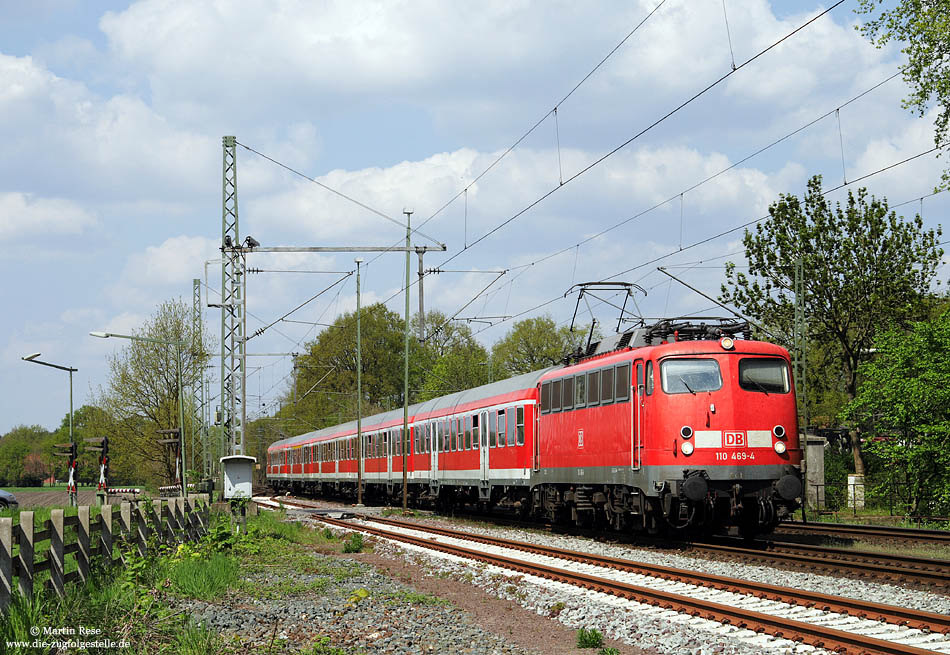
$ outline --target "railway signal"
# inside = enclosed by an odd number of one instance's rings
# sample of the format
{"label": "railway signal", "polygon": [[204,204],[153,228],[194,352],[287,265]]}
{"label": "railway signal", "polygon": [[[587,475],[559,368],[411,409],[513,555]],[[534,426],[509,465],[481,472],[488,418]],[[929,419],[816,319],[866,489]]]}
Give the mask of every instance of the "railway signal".
{"label": "railway signal", "polygon": [[96,438],[86,438],[84,442],[98,445],[87,446],[85,450],[99,453],[99,478],[97,486],[97,501],[100,506],[105,504],[108,487],[108,466],[109,462],[108,449],[108,437],[100,437]]}
{"label": "railway signal", "polygon": [[53,444],[57,448],[67,449],[63,451],[54,452],[54,456],[67,457],[67,492],[72,506],[77,505],[76,473],[78,454],[78,448],[75,442],[63,444]]}

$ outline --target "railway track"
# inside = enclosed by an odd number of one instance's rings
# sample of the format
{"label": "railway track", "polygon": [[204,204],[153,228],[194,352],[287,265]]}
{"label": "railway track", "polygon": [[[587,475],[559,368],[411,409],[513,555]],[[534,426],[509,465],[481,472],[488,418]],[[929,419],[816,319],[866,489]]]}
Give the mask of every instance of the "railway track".
{"label": "railway track", "polygon": [[[797,569],[825,571],[838,576],[849,576],[861,579],[873,578],[896,584],[913,586],[942,593],[950,593],[950,561],[913,556],[775,541],[755,542],[751,545],[743,545],[738,540],[684,542],[680,545],[689,552],[714,558],[726,558],[749,561],[755,561]],[[620,535],[610,535],[631,546],[665,546],[668,542],[638,536],[628,540]],[[491,523],[518,528],[539,528],[536,524],[490,516]],[[565,529],[563,534],[602,539],[603,533],[582,529]],[[312,510],[314,506],[298,500],[289,501],[284,498],[274,498],[286,504]]]}
{"label": "railway track", "polygon": [[746,560],[755,559],[766,562],[784,564],[816,570],[827,570],[839,575],[845,573],[861,577],[872,577],[896,583],[915,583],[931,589],[945,591],[950,590],[950,561],[920,557],[778,542],[766,542],[760,547],[734,546],[725,544],[696,542],[690,544],[690,551],[711,556],[728,556]]}
{"label": "railway track", "polygon": [[782,523],[776,528],[776,532],[781,533],[796,532],[801,533],[848,537],[869,537],[898,539],[937,543],[950,544],[950,531],[907,528],[884,526],[874,526],[832,523]]}
{"label": "railway track", "polygon": [[[361,517],[361,524],[319,515],[319,520],[349,530],[357,530],[420,547],[486,563],[545,579],[558,581],[650,605],[659,606],[707,619],[810,644],[817,647],[851,653],[880,653],[898,655],[919,655],[950,651],[950,617],[937,614],[682,570],[599,556],[595,555],[374,517]],[[627,576],[642,576],[659,582],[638,584],[612,577],[617,571]],[[543,562],[533,561],[503,553],[498,550],[517,551]],[[582,565],[581,570],[571,570],[558,562],[570,562]],[[682,593],[683,587],[702,590],[697,594]],[[477,549],[462,545],[458,541],[481,544]],[[288,504],[307,507],[303,503]]]}

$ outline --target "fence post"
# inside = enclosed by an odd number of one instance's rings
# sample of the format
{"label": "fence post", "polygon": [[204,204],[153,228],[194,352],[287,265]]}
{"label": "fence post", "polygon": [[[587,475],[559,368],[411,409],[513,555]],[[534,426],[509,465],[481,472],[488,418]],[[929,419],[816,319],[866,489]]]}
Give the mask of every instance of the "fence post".
{"label": "fence post", "polygon": [[162,511],[162,501],[159,499],[152,501],[152,509],[155,525],[155,530],[161,542],[169,543],[167,540],[163,530],[161,517]]}
{"label": "fence post", "polygon": [[78,573],[84,583],[89,579],[91,555],[90,550],[90,510],[89,506],[78,506],[78,513],[77,540],[79,549],[76,556]]}
{"label": "fence post", "polygon": [[189,538],[194,541],[200,536],[198,530],[197,513],[196,511],[197,507],[195,498],[188,498],[186,502],[187,521],[188,527]]}
{"label": "fence post", "polygon": [[100,553],[104,559],[105,566],[110,568],[113,563],[112,555],[113,547],[112,518],[112,505],[106,504],[101,507],[100,524],[101,522],[100,539],[101,549]]}
{"label": "fence post", "polygon": [[[120,505],[120,534],[126,541],[127,547],[132,538],[131,505],[129,502],[122,502]],[[124,565],[128,563],[126,559],[126,552],[120,549],[120,556]]]}
{"label": "fence post", "polygon": [[11,601],[13,586],[13,519],[9,517],[0,518],[0,611],[4,611],[8,608]]}
{"label": "fence post", "polygon": [[23,511],[20,513],[19,532],[19,589],[21,596],[25,599],[31,599],[33,594],[34,568],[34,511]]}
{"label": "fence post", "polygon": [[60,509],[52,509],[50,521],[50,547],[49,551],[50,573],[50,582],[57,595],[61,597],[65,594],[64,583],[64,511]]}
{"label": "fence post", "polygon": [[146,519],[146,501],[139,501],[136,505],[137,538],[140,556],[144,558],[147,554],[147,541],[149,534],[149,528]]}

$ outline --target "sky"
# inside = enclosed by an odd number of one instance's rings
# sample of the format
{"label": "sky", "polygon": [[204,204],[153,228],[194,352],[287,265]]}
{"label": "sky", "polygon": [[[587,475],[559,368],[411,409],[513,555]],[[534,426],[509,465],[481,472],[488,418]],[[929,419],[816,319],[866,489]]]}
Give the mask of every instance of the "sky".
{"label": "sky", "polygon": [[[480,3],[265,0],[0,1],[0,229],[3,321],[0,325],[0,435],[20,423],[56,428],[68,411],[69,387],[66,373],[20,361],[36,351],[44,361],[73,367],[76,408],[108,384],[108,359],[124,342],[91,338],[89,331],[136,332],[163,301],[180,298],[191,304],[193,279],[202,279],[203,302],[215,302],[221,282],[222,136],[237,136],[239,231],[266,246],[394,246],[405,238],[403,210],[412,210],[413,244],[448,248],[426,254],[424,288],[426,308],[465,318],[486,347],[501,338],[516,320],[544,314],[569,325],[575,308],[574,283],[609,279],[638,284],[633,306],[642,316],[723,315],[725,311],[655,270],[660,265],[708,295],[718,295],[726,260],[743,265],[741,225],[762,217],[781,193],[803,196],[808,178],[820,173],[828,190],[933,148],[933,113],[918,118],[900,106],[909,89],[896,74],[902,59],[897,43],[877,50],[856,31],[855,2],[846,2],[761,54],[829,6],[805,2],[725,2],[718,0],[650,0],[589,3],[489,0]],[[268,414],[287,389],[292,357],[327,324],[356,305],[353,254],[254,253],[247,260],[253,268],[298,272],[252,274],[247,284],[249,335],[345,277],[328,291],[247,343],[250,360],[246,392],[249,418]],[[860,184],[908,217],[920,211],[927,227],[940,225],[950,194],[931,195],[946,161],[929,154],[828,194],[836,202]],[[363,255],[361,299],[403,313],[404,254]],[[616,328],[618,309],[595,299],[580,305],[580,320],[598,319],[605,334]],[[210,333],[220,337],[220,310],[203,308]]]}

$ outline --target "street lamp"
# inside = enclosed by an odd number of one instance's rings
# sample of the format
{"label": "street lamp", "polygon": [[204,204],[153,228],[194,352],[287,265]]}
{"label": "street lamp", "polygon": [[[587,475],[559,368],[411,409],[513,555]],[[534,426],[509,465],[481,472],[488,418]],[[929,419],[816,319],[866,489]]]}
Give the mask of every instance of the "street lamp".
{"label": "street lamp", "polygon": [[106,338],[113,337],[137,341],[161,344],[176,347],[177,378],[178,388],[179,430],[178,430],[181,473],[182,495],[187,498],[187,479],[185,467],[185,450],[184,435],[182,370],[181,353],[182,347],[187,344],[183,341],[168,340],[98,331],[91,331],[89,335],[99,338]]}
{"label": "street lamp", "polygon": [[[78,371],[76,368],[49,363],[37,359],[42,353],[34,353],[27,356],[21,357],[22,360],[66,371],[69,373],[70,395],[69,424],[69,431],[70,451],[71,453],[75,444],[73,434],[73,396],[72,373]],[[67,489],[69,500],[71,506],[77,506],[78,502],[75,485],[74,470],[71,466],[68,472],[69,476],[67,484]]]}

